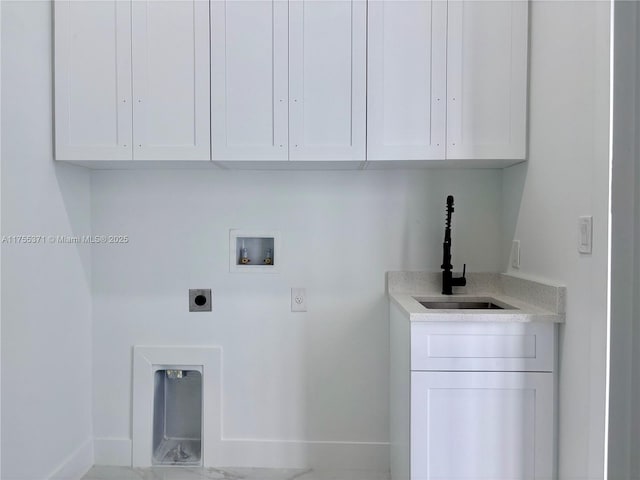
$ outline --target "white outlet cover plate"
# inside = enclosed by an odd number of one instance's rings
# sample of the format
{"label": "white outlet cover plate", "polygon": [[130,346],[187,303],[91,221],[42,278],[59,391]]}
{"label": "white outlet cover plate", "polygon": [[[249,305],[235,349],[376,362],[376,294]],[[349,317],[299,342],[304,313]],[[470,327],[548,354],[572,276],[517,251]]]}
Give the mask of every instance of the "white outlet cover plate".
{"label": "white outlet cover plate", "polygon": [[306,288],[291,288],[291,312],[307,312],[306,292]]}

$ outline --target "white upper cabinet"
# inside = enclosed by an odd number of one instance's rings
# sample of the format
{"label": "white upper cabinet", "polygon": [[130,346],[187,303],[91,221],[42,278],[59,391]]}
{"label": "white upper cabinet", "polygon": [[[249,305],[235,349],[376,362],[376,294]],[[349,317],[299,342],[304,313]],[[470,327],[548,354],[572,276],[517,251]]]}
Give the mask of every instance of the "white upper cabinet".
{"label": "white upper cabinet", "polygon": [[55,0],[55,104],[56,160],[210,160],[209,43],[209,2],[205,0],[181,0],[169,1],[141,0],[125,1]]}
{"label": "white upper cabinet", "polygon": [[526,158],[528,34],[528,2],[524,0],[55,0],[55,159],[77,161],[110,160],[323,161],[405,160],[409,161],[460,160],[479,166],[503,166]]}
{"label": "white upper cabinet", "polygon": [[447,159],[524,159],[526,155],[526,115],[528,48],[528,3],[523,1],[450,0],[448,4],[447,55]]}
{"label": "white upper cabinet", "polygon": [[351,160],[364,161],[366,157],[366,25],[367,5],[365,0],[254,0],[211,0],[212,158],[218,161],[249,160]]}
{"label": "white upper cabinet", "polygon": [[527,69],[528,61],[528,2],[517,0],[467,0],[434,1],[418,0],[369,0],[368,160],[524,160],[526,155]]}
{"label": "white upper cabinet", "polygon": [[368,101],[368,160],[428,160],[445,158],[446,90],[446,29],[447,1],[386,0],[371,0],[369,4]]}
{"label": "white upper cabinet", "polygon": [[290,160],[365,160],[366,150],[366,28],[367,4],[365,0],[298,0],[289,2],[289,104]]}
{"label": "white upper cabinet", "polygon": [[133,91],[134,102],[133,123],[135,160],[210,160],[209,5],[208,0],[132,0],[132,19]]}
{"label": "white upper cabinet", "polygon": [[130,6],[118,0],[94,2],[71,0],[56,0],[55,6],[55,157],[59,160],[132,160],[132,120]]}
{"label": "white upper cabinet", "polygon": [[212,160],[288,160],[288,19],[287,2],[280,0],[258,0],[254,1],[232,0],[212,0],[211,5],[211,42]]}

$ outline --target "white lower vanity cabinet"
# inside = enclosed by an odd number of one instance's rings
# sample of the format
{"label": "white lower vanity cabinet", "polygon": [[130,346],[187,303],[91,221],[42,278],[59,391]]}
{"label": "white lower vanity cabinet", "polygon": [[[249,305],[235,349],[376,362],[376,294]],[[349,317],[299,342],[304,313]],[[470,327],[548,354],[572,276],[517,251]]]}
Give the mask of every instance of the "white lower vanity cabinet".
{"label": "white lower vanity cabinet", "polygon": [[391,326],[391,466],[392,480],[475,480],[479,479],[550,480],[555,477],[555,323],[495,322],[411,322],[392,307]]}

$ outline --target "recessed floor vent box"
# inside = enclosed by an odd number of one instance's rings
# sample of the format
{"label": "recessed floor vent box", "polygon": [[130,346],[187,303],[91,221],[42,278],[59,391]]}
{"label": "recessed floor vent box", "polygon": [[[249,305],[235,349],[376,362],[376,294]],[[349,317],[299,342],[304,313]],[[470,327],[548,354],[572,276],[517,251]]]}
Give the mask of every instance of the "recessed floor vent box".
{"label": "recessed floor vent box", "polygon": [[230,272],[247,272],[278,273],[282,260],[282,256],[280,246],[280,236],[278,232],[262,232],[232,229],[230,232]]}
{"label": "recessed floor vent box", "polygon": [[154,376],[153,448],[152,465],[181,465],[200,466],[202,461],[202,407],[203,391],[202,372],[198,369],[187,369],[166,367],[155,371]]}

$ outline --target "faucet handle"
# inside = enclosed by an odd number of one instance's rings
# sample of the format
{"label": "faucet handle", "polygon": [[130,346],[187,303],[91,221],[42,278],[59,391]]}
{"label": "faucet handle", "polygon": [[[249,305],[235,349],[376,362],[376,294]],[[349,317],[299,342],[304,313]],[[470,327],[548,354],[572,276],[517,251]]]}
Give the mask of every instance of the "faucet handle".
{"label": "faucet handle", "polygon": [[466,264],[464,264],[463,269],[462,276],[458,277],[454,277],[450,278],[451,285],[454,286],[459,287],[466,286],[466,277],[465,279],[466,271]]}

